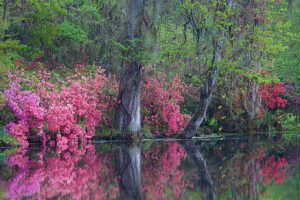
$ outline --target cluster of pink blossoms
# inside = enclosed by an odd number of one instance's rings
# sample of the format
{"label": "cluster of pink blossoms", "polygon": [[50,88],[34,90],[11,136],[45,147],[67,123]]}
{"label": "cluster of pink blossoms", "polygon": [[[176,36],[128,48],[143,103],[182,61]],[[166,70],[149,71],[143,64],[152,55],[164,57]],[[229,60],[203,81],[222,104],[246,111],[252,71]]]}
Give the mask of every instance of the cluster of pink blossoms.
{"label": "cluster of pink blossoms", "polygon": [[167,136],[180,132],[183,129],[190,117],[189,115],[181,114],[180,108],[180,104],[184,101],[183,93],[186,87],[184,83],[183,83],[178,75],[174,77],[171,83],[167,83],[166,77],[161,75],[157,75],[146,78],[142,85],[142,95],[141,95],[143,111],[143,122],[147,127],[150,131],[156,135],[162,134],[161,130],[165,130],[164,134]]}
{"label": "cluster of pink blossoms", "polygon": [[11,134],[15,136],[19,143],[23,146],[27,146],[28,142],[26,138],[26,134],[28,133],[30,127],[41,129],[43,125],[44,115],[45,111],[40,105],[40,99],[35,93],[28,91],[22,91],[20,86],[17,82],[13,82],[8,90],[3,93],[8,101],[8,105],[14,114],[15,118],[16,118],[15,122],[11,122],[5,127]]}
{"label": "cluster of pink blossoms", "polygon": [[285,88],[284,90],[284,88],[285,84],[281,82],[276,82],[278,83],[266,84],[262,84],[259,89],[259,92],[262,96],[262,100],[266,103],[267,107],[271,109],[278,108],[283,108],[286,106],[287,102],[287,100],[282,97],[279,96],[281,93],[283,96]]}
{"label": "cluster of pink blossoms", "polygon": [[69,147],[77,145],[79,140],[91,139],[95,133],[96,127],[103,123],[107,122],[107,114],[114,106],[116,101],[115,98],[104,93],[104,88],[108,81],[113,82],[104,75],[104,71],[100,68],[93,74],[83,74],[77,70],[74,75],[66,77],[64,80],[59,79],[55,82],[50,80],[51,76],[49,72],[42,70],[37,73],[38,83],[34,85],[32,91],[24,90],[21,86],[26,79],[23,72],[17,71],[10,75],[12,82],[9,87],[4,93],[8,106],[14,114],[15,120],[6,126],[7,130],[14,135],[22,146],[28,146],[27,134],[33,134],[41,136],[43,143],[49,142],[51,146],[56,142],[48,141],[52,139],[56,141],[57,147],[63,150]]}

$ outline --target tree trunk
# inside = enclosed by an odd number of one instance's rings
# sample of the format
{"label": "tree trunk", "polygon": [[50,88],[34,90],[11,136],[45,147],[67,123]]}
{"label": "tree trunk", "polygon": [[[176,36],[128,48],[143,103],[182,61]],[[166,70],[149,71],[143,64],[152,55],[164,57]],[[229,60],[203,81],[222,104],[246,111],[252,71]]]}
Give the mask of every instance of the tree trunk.
{"label": "tree trunk", "polygon": [[214,90],[216,84],[216,80],[218,75],[218,71],[216,67],[214,65],[221,60],[221,49],[223,45],[223,40],[222,42],[220,41],[214,40],[213,44],[214,46],[214,52],[213,56],[212,61],[214,67],[209,70],[207,79],[206,80],[203,86],[200,91],[200,96],[198,105],[195,112],[190,120],[184,129],[182,135],[183,138],[191,138],[195,135],[198,128],[199,128],[206,116],[207,109],[211,101],[212,94]]}
{"label": "tree trunk", "polygon": [[130,63],[123,63],[120,82],[119,91],[119,97],[118,95],[119,102],[117,114],[118,128],[123,131],[138,132],[141,127],[140,101],[141,79],[141,65],[134,61]]}
{"label": "tree trunk", "polygon": [[8,5],[9,1],[8,0],[4,0],[3,2],[3,6],[2,21],[2,40],[4,40],[6,25],[7,17],[8,9]]}
{"label": "tree trunk", "polygon": [[[122,66],[120,82],[119,89],[118,101],[117,118],[117,125],[119,130],[127,132],[139,132],[141,127],[140,101],[141,79],[141,71],[142,67],[140,63],[134,58],[129,56],[133,54],[131,52],[126,52],[127,59],[122,61]],[[143,4],[143,0],[128,0],[125,24],[126,39],[129,42],[134,39],[138,39],[142,38],[142,32],[141,28],[142,26]]]}
{"label": "tree trunk", "polygon": [[119,182],[120,194],[121,199],[130,200],[134,199],[137,200],[141,199],[141,150],[139,146],[135,146],[131,147],[121,147],[118,154],[118,161],[120,178]]}
{"label": "tree trunk", "polygon": [[[248,81],[248,90],[249,90],[248,94],[248,98],[244,100],[244,106],[248,115],[251,120],[253,120],[260,111],[261,101],[261,97],[259,93],[258,92],[259,88],[259,84],[256,80],[250,79]],[[251,52],[250,50],[246,48],[243,53],[244,53],[243,58],[244,69],[250,69],[253,64],[255,68],[259,72],[261,67],[260,61],[262,54],[262,52],[254,51]],[[251,22],[253,23],[253,29],[249,32],[253,34],[254,34],[254,28],[260,26],[260,23],[255,21]],[[248,3],[247,1],[244,7],[250,6],[251,3],[254,3],[250,1]],[[247,19],[252,21],[253,16],[248,18],[250,18],[251,19]],[[255,53],[258,58],[255,61]],[[244,39],[244,36],[241,38]]]}

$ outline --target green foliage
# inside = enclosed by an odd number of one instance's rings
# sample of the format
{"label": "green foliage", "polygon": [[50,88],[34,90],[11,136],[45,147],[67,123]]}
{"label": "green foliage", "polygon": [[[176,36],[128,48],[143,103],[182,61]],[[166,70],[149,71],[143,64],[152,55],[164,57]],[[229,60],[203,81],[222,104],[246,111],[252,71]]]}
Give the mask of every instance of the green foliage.
{"label": "green foliage", "polygon": [[144,126],[141,130],[141,133],[142,137],[148,139],[153,138],[153,134],[145,127]]}
{"label": "green foliage", "polygon": [[187,93],[185,93],[184,96],[185,100],[184,102],[181,106],[182,113],[185,114],[192,115],[195,110],[197,106],[198,100],[198,98],[194,96]]}
{"label": "green foliage", "polygon": [[[6,163],[7,159],[7,157],[17,152],[17,148],[10,148],[12,147],[8,148],[2,151],[0,151],[0,164],[5,163]],[[1,174],[1,169],[0,172]]]}
{"label": "green foliage", "polygon": [[113,43],[116,48],[120,53],[119,54],[121,59],[125,61],[130,61],[134,60],[144,64],[146,64],[148,63],[150,59],[149,52],[149,47],[147,47],[145,41],[142,39],[129,39],[131,40],[127,40],[125,44],[123,41],[123,43],[115,41]]}
{"label": "green foliage", "polygon": [[181,27],[176,27],[175,25],[169,24],[167,25],[161,25],[160,29],[159,38],[159,42],[161,45],[160,49],[162,50],[160,52],[162,60],[167,59],[175,59],[178,55],[183,58],[187,58],[189,56],[195,55],[195,46],[192,34],[192,32],[190,32],[186,33],[186,38],[183,37],[185,37],[183,33],[184,29]]}
{"label": "green foliage", "polygon": [[[290,13],[286,14],[285,22],[286,26],[281,29],[288,30],[284,32],[282,34],[286,35],[287,39],[284,44],[285,44],[287,48],[280,52],[274,53],[274,69],[277,73],[280,78],[284,81],[293,82],[296,84],[296,87],[300,87],[300,80],[299,76],[300,72],[300,1],[295,1]],[[287,31],[289,33],[287,36]]]}
{"label": "green foliage", "polygon": [[286,114],[281,120],[280,120],[283,127],[288,130],[297,130],[299,127],[299,123],[297,119],[297,116],[296,116],[291,113]]}
{"label": "green foliage", "polygon": [[208,122],[209,126],[216,127],[218,124],[216,118],[212,117],[214,118],[209,119]]}
{"label": "green foliage", "polygon": [[262,129],[271,133],[272,132],[276,133],[276,131],[289,130],[294,130],[295,127],[296,129],[296,122],[294,116],[291,114],[285,114],[283,110],[278,110],[280,109],[273,111],[268,111],[265,113],[265,117],[257,121],[259,125]]}
{"label": "green foliage", "polygon": [[113,132],[115,132],[109,128],[105,126],[101,126],[103,127],[97,129],[96,134],[96,136],[98,136],[102,138],[116,137],[115,136],[114,134],[113,136]]}
{"label": "green foliage", "polygon": [[244,72],[243,72],[245,76],[251,80],[256,81],[258,83],[268,84],[271,83],[278,82],[280,81],[277,76],[271,75],[267,75],[260,73],[262,72],[249,70],[244,70]]}
{"label": "green foliage", "polygon": [[200,77],[197,75],[193,75],[192,78],[192,84],[196,87],[200,87],[201,83]]}
{"label": "green foliage", "polygon": [[7,39],[9,40],[1,41],[0,42],[0,90],[3,90],[5,87],[7,83],[6,75],[7,71],[14,68],[15,61],[20,57],[18,53],[19,52],[21,52],[25,50],[27,46],[25,45],[21,45],[19,41],[17,40]]}
{"label": "green foliage", "polygon": [[289,144],[291,144],[298,145],[299,143],[299,130],[295,129],[297,130],[284,132],[283,136],[285,141]]}
{"label": "green foliage", "polygon": [[18,144],[17,140],[12,136],[7,134],[4,129],[0,126],[0,143],[5,144],[7,144],[13,146],[17,146]]}
{"label": "green foliage", "polygon": [[[0,104],[0,127],[4,126],[5,125],[11,121],[15,119],[14,118],[13,114],[9,108],[7,107],[2,107],[4,106]],[[0,97],[2,98],[2,101],[3,101],[4,97]],[[2,96],[2,94],[0,95]],[[2,103],[4,102],[2,102],[0,102]]]}
{"label": "green foliage", "polygon": [[201,191],[195,190],[197,191],[195,191],[188,193],[187,197],[188,195],[188,200],[192,200],[196,199],[201,200],[202,199],[201,196]]}
{"label": "green foliage", "polygon": [[264,195],[262,199],[265,200],[279,200],[292,199],[296,199],[298,198],[299,188],[299,177],[300,179],[299,167],[294,170],[298,170],[297,171],[294,176],[287,178],[283,184],[275,184],[273,183],[267,186],[266,185],[265,191],[266,189],[266,195]]}
{"label": "green foliage", "polygon": [[85,32],[81,28],[77,27],[69,22],[65,22],[60,25],[61,36],[65,38],[70,40],[71,42],[78,43],[82,43],[86,41],[87,40],[87,36]]}

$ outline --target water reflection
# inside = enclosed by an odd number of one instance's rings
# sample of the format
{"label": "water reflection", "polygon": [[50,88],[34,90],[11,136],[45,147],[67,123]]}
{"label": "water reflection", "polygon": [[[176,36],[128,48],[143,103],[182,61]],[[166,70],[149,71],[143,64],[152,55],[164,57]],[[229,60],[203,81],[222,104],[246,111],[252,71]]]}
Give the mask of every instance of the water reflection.
{"label": "water reflection", "polygon": [[123,146],[119,149],[118,156],[119,173],[120,177],[119,183],[120,193],[121,199],[129,199],[127,200],[133,199],[137,199],[137,200],[141,199],[141,151],[140,146],[136,145],[130,147],[124,146]]}
{"label": "water reflection", "polygon": [[66,151],[60,154],[55,154],[55,152],[48,152],[44,155],[39,152],[27,152],[23,149],[22,149],[10,157],[7,163],[11,167],[13,171],[12,175],[8,181],[4,183],[5,193],[6,199],[22,199],[22,197],[27,197],[31,199],[45,199],[56,198],[79,199],[98,199],[115,198],[118,192],[118,188],[117,184],[109,184],[117,181],[117,176],[110,170],[112,155],[110,154],[96,154],[95,150],[93,146],[89,146],[85,148],[73,152]]}
{"label": "water reflection", "polygon": [[165,143],[154,143],[143,152],[142,179],[142,183],[143,199],[176,199],[180,198],[182,193],[188,185],[184,178],[185,172],[181,165],[182,160],[186,159],[186,154],[184,150],[178,143],[174,142],[167,142]]}
{"label": "water reflection", "polygon": [[148,199],[267,199],[275,195],[283,199],[296,199],[298,194],[300,171],[299,146],[279,143],[232,140],[216,141],[159,142],[124,145],[110,144],[90,145],[77,149],[67,150],[60,153],[52,149],[28,149],[20,149],[12,155],[0,160],[0,199],[7,199]]}
{"label": "water reflection", "polygon": [[205,198],[206,199],[213,200],[217,199],[216,194],[213,187],[213,183],[209,172],[207,168],[206,161],[197,147],[192,141],[184,141],[182,143],[185,150],[191,159],[193,160],[197,167],[199,173],[200,183],[200,184],[203,189],[202,189],[206,195]]}

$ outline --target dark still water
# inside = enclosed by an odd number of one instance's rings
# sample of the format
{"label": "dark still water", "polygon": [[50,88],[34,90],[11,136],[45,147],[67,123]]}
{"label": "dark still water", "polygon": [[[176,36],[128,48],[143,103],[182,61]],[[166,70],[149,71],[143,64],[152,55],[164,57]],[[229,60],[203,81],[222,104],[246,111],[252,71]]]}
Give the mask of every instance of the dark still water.
{"label": "dark still water", "polygon": [[73,149],[58,153],[53,149],[46,149],[42,150],[38,147],[32,145],[29,149],[5,149],[1,151],[0,164],[0,199],[185,199],[291,199],[300,199],[300,151],[299,139],[287,142],[256,141],[245,139],[232,138],[223,140],[217,139],[201,141],[177,141],[143,142],[137,145],[110,143],[103,143],[92,145],[79,149]]}

